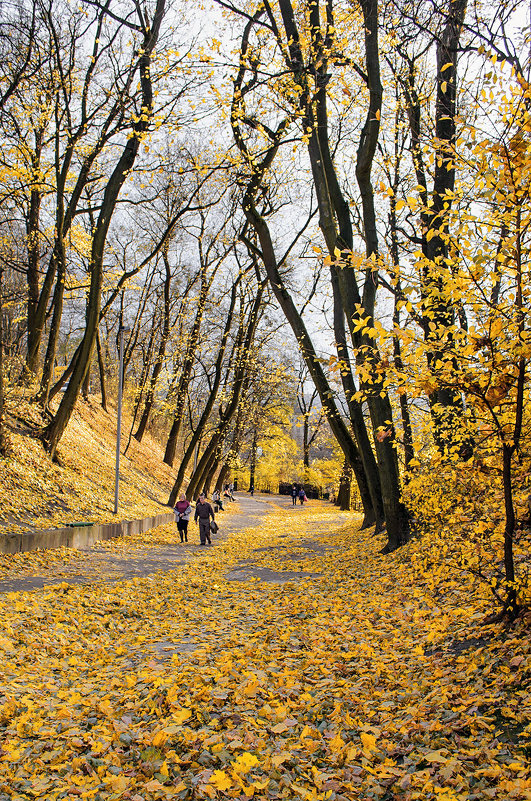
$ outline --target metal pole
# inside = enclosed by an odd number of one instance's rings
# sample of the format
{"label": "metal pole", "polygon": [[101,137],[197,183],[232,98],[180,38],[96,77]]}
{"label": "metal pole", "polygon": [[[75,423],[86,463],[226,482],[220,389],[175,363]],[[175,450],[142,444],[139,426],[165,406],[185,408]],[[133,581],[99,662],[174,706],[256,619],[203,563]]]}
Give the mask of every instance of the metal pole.
{"label": "metal pole", "polygon": [[120,446],[121,436],[122,401],[123,387],[123,347],[124,327],[121,326],[119,330],[119,366],[118,389],[117,422],[116,450],[115,469],[115,484],[114,507],[114,514],[118,514],[119,480]]}

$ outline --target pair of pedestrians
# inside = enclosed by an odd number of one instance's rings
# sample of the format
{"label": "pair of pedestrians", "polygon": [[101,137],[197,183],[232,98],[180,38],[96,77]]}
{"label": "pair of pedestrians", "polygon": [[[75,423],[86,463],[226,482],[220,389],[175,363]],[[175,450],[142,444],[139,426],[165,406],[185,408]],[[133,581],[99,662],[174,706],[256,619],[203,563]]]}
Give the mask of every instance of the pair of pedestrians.
{"label": "pair of pedestrians", "polygon": [[[218,527],[215,521],[214,511],[211,505],[206,499],[204,494],[201,494],[196,504],[194,520],[199,523],[200,545],[203,546],[212,544],[210,535],[211,531],[216,532]],[[174,512],[181,543],[188,542],[188,525],[192,511],[192,507],[184,494],[181,494],[180,499],[174,508]]]}
{"label": "pair of pedestrians", "polygon": [[308,500],[303,486],[299,486],[294,483],[291,490],[292,503],[295,507],[298,498],[301,505]]}

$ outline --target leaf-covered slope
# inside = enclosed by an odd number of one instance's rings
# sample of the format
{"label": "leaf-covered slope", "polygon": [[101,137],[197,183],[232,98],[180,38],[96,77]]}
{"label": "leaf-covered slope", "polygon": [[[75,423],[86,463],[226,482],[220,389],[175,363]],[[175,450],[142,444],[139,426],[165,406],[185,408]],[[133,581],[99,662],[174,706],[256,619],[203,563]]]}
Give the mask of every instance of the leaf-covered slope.
{"label": "leaf-covered slope", "polygon": [[[37,436],[39,428],[43,422],[36,407],[23,398],[10,398],[8,420],[10,427],[10,457],[0,460],[0,526],[6,531],[52,528],[79,521],[104,522],[123,518],[132,519],[163,512],[172,482],[170,469],[163,463],[161,446],[147,435],[140,445],[133,437],[126,456],[121,455],[120,509],[117,517],[113,516],[116,433],[116,412],[111,406],[106,413],[95,399],[78,403],[59,450],[59,463],[52,463]],[[122,453],[128,438],[130,421],[126,415],[123,422]]]}

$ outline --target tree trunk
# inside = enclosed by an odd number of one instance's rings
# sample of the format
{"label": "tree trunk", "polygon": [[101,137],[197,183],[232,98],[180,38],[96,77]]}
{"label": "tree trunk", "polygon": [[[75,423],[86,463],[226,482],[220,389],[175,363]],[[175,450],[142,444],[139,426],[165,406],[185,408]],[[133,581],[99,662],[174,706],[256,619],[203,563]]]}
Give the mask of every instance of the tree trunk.
{"label": "tree trunk", "polygon": [[84,379],[82,384],[81,393],[84,400],[88,402],[89,396],[91,376],[91,363],[89,363],[87,371]]}
{"label": "tree trunk", "polygon": [[190,479],[187,489],[187,497],[192,499],[202,491],[202,486],[206,480],[207,476],[212,465],[215,461],[216,456],[216,452],[222,440],[223,432],[217,429],[211,437]]}
{"label": "tree trunk", "polygon": [[[28,246],[27,283],[28,294],[27,309],[27,342],[26,371],[32,374],[36,374],[38,369],[40,339],[38,335],[39,329],[39,324],[37,316],[37,310],[39,299],[40,234],[40,214],[42,198],[42,193],[39,188],[32,187],[30,198],[30,203],[26,230]],[[44,131],[40,128],[35,133],[35,148],[32,160],[32,169],[35,177],[37,177],[40,167]],[[44,326],[44,318],[40,329],[41,333]]]}
{"label": "tree trunk", "polygon": [[[437,381],[437,374],[446,371],[449,360],[453,365],[451,333],[445,343],[437,331],[449,329],[455,322],[454,310],[449,298],[445,296],[441,270],[446,269],[446,259],[448,255],[449,221],[455,184],[456,104],[457,59],[460,38],[468,0],[448,0],[448,13],[445,26],[437,41],[437,62],[433,190],[429,198],[424,157],[423,135],[421,128],[421,101],[415,85],[415,64],[410,61],[408,75],[402,82],[406,99],[411,140],[411,152],[423,209],[420,215],[422,250],[425,260],[421,276],[422,326],[425,340],[429,347],[427,355],[428,368]],[[443,386],[439,386],[428,396],[434,428],[434,440],[440,451],[445,452],[448,447],[469,457],[473,444],[468,440],[463,441],[459,423],[463,409],[460,393]]]}
{"label": "tree trunk", "polygon": [[214,378],[211,391],[203,412],[180,464],[177,476],[168,500],[168,505],[174,506],[182,486],[187,468],[196,448],[200,442],[216,400],[221,383],[223,362],[232,323],[240,279],[238,279],[233,286],[231,293],[231,301],[215,365]]}
{"label": "tree trunk", "polygon": [[257,433],[255,428],[253,435],[253,438],[251,446],[250,459],[250,471],[249,488],[249,492],[254,492],[255,486],[256,458],[257,460]]}
{"label": "tree trunk", "polygon": [[210,492],[210,488],[215,475],[219,467],[220,447],[214,457],[214,458],[206,476],[203,487],[203,490],[206,496],[208,496]]}
{"label": "tree trunk", "polygon": [[92,241],[90,269],[91,279],[86,309],[85,330],[79,349],[79,353],[66,391],[55,415],[43,433],[43,441],[48,452],[54,459],[57,447],[71,416],[92,357],[99,323],[100,311],[104,251],[109,226],[123,185],[135,162],[141,141],[149,127],[153,109],[153,92],[150,74],[151,54],[156,44],[164,12],[165,0],[158,0],[152,27],[145,29],[144,46],[138,60],[142,93],[142,105],[146,112],[132,125],[132,132],[126,143],[106,186]]}
{"label": "tree trunk", "polygon": [[222,466],[217,478],[215,486],[215,490],[222,492],[224,488],[228,474],[231,468],[227,460]]}
{"label": "tree trunk", "polygon": [[310,457],[309,434],[309,426],[308,417],[305,413],[303,416],[303,464],[304,468],[309,469],[310,465]]}
{"label": "tree trunk", "polygon": [[57,344],[62,316],[65,281],[66,277],[66,268],[64,247],[62,242],[57,242],[56,247],[55,262],[57,266],[57,275],[53,298],[53,313],[48,336],[48,341],[39,391],[36,400],[46,409],[48,404],[53,375],[53,369],[56,359]]}
{"label": "tree trunk", "polygon": [[337,502],[342,511],[351,511],[351,494],[352,470],[348,462],[345,460],[343,465],[343,469],[340,478]]}
{"label": "tree trunk", "polygon": [[165,463],[172,466],[175,458],[178,437],[183,420],[186,397],[191,377],[203,317],[207,299],[208,283],[204,269],[201,279],[201,287],[195,319],[188,340],[181,373],[176,391],[176,406],[173,420],[166,446],[164,458]]}
{"label": "tree trunk", "polygon": [[0,262],[0,456],[5,457],[9,454],[9,442],[5,426],[5,404],[4,381],[4,335],[3,312],[3,267]]}
{"label": "tree trunk", "polygon": [[156,385],[163,366],[166,348],[170,333],[170,298],[171,276],[170,266],[166,252],[164,260],[166,270],[164,286],[163,290],[164,294],[163,328],[157,354],[143,411],[137,430],[133,436],[140,443],[144,435],[154,401]]}
{"label": "tree trunk", "polygon": [[101,393],[101,404],[104,411],[107,411],[107,395],[106,391],[105,368],[103,360],[103,356],[101,346],[101,342],[99,332],[99,328],[96,335],[96,343],[98,363],[100,387]]}
{"label": "tree trunk", "polygon": [[367,479],[359,451],[346,426],[336,406],[331,388],[327,380],[307,329],[285,285],[278,269],[273,245],[267,223],[257,211],[249,191],[247,191],[244,200],[244,210],[247,218],[256,231],[261,247],[261,254],[270,285],[298,342],[302,354],[318,393],[330,427],[345,456],[353,467],[360,491],[367,525],[375,524],[376,514],[372,502]]}
{"label": "tree trunk", "polygon": [[[384,508],[379,470],[367,430],[361,404],[356,398],[356,388],[353,377],[345,330],[345,318],[336,266],[331,265],[331,279],[334,303],[334,330],[336,342],[336,348],[341,369],[341,379],[348,406],[350,419],[367,482],[367,488],[375,514],[374,524],[377,532],[383,527],[385,513]],[[363,520],[362,528],[368,528],[373,523]],[[360,495],[363,503],[363,498],[360,491]]]}

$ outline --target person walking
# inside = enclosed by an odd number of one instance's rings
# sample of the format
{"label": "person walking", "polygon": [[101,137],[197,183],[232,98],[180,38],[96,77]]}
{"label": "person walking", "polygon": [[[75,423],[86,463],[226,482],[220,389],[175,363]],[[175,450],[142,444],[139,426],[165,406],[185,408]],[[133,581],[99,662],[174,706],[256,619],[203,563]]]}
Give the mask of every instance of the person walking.
{"label": "person walking", "polygon": [[181,543],[188,542],[187,535],[188,524],[192,512],[192,508],[189,502],[186,498],[185,494],[181,493],[180,497],[174,508],[174,513],[178,531],[180,535],[180,539]]}
{"label": "person walking", "polygon": [[204,492],[202,493],[197,500],[195,510],[194,520],[199,522],[200,545],[203,546],[208,544],[211,545],[210,530],[210,517],[214,522],[215,518],[214,511],[210,503],[206,500]]}
{"label": "person walking", "polygon": [[293,484],[291,491],[292,501],[292,505],[296,505],[298,494],[298,489],[296,484]]}
{"label": "person walking", "polygon": [[301,505],[303,505],[304,501],[307,500],[305,492],[303,487],[301,485],[301,487],[298,493],[299,500]]}

